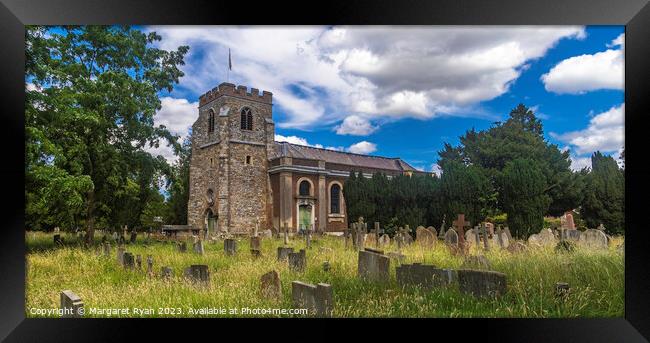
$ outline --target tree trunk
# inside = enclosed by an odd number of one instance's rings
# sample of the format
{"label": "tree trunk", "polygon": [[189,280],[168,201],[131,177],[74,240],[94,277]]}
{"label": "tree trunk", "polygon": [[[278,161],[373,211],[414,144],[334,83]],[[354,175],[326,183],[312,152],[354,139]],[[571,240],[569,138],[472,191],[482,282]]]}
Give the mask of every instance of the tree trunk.
{"label": "tree trunk", "polygon": [[93,243],[94,237],[94,220],[95,222],[94,209],[95,202],[94,195],[95,197],[94,189],[88,193],[88,203],[87,216],[86,227],[87,225],[86,234],[86,242],[89,246]]}

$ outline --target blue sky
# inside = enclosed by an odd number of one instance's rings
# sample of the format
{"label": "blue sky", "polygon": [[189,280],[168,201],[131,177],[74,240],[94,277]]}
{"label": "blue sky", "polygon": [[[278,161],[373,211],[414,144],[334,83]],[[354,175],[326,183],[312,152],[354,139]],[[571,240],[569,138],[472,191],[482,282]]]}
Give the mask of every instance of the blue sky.
{"label": "blue sky", "polygon": [[[472,127],[480,130],[506,118],[510,110],[520,102],[528,106],[543,120],[545,138],[562,148],[570,150],[574,169],[590,165],[589,155],[596,150],[618,157],[624,143],[623,26],[580,26],[410,27],[267,27],[163,26],[142,28],[158,32],[164,39],[158,44],[165,49],[174,49],[180,45],[191,46],[183,69],[186,75],[171,93],[161,93],[163,106],[155,121],[184,136],[198,115],[198,96],[225,80],[274,93],[274,119],[276,123],[276,139],[333,149],[391,157],[401,157],[415,167],[427,171],[436,171],[437,153],[446,141],[457,145],[459,136]],[[233,70],[227,76],[228,48],[232,51]],[[173,160],[169,149],[162,147],[155,151]]]}

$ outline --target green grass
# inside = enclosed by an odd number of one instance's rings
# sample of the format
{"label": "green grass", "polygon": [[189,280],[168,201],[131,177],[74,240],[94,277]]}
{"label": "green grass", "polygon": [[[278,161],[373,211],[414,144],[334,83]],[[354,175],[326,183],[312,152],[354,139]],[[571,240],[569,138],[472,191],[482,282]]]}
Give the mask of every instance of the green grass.
{"label": "green grass", "polygon": [[[499,298],[476,298],[460,293],[456,286],[426,291],[414,287],[400,288],[395,281],[396,260],[391,260],[391,281],[387,284],[368,283],[357,279],[357,253],[351,249],[346,250],[342,239],[334,237],[318,237],[307,252],[307,268],[303,274],[290,271],[286,263],[276,262],[276,248],[282,244],[282,239],[262,239],[262,258],[253,259],[249,251],[249,239],[239,239],[237,256],[232,257],[224,255],[223,242],[215,243],[206,242],[204,256],[193,253],[190,242],[186,253],[177,252],[173,244],[153,242],[147,245],[140,236],[136,245],[127,245],[127,251],[142,255],[143,267],[146,271],[146,255],[153,255],[155,277],[149,278],[144,271],[126,270],[117,264],[115,243],[110,258],[96,255],[94,249],[84,249],[75,245],[72,236],[66,239],[70,245],[54,249],[51,234],[28,232],[27,236],[26,317],[43,317],[47,315],[32,314],[30,310],[59,308],[59,293],[67,288],[82,297],[88,317],[107,317],[107,315],[88,315],[89,308],[129,308],[130,314],[111,317],[178,317],[178,314],[160,314],[158,308],[180,308],[183,317],[201,316],[188,314],[188,308],[222,308],[229,309],[252,308],[291,308],[291,281],[298,280],[313,283],[330,283],[334,289],[334,317],[530,317],[535,318],[558,317],[622,317],[624,313],[624,257],[616,248],[623,240],[617,237],[607,250],[589,250],[578,247],[574,253],[556,253],[552,247],[532,249],[516,255],[494,248],[486,254],[492,269],[507,274],[508,292]],[[451,255],[441,241],[432,249],[426,249],[414,244],[403,249],[407,263],[420,262],[444,268],[459,268],[463,262],[462,257]],[[283,297],[281,301],[266,300],[259,295],[260,275],[274,269],[280,273]],[[192,264],[208,264],[211,284],[207,287],[190,284],[181,277],[183,269]],[[572,293],[565,299],[556,299],[555,282],[569,282]],[[171,266],[176,277],[166,281],[158,277],[162,266]],[[154,315],[137,315],[132,312],[132,308],[153,309]],[[291,245],[297,250],[304,247],[304,240],[292,240]],[[330,261],[331,269],[328,273],[321,269],[324,261]],[[215,317],[247,317],[240,314],[224,314]],[[394,251],[397,247],[391,246],[384,251]]]}

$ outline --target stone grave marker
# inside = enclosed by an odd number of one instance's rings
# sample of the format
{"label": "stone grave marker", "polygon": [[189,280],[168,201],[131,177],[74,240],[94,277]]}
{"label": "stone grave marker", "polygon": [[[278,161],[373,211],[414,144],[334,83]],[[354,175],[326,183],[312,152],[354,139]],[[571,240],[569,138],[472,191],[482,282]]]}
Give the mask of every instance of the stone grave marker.
{"label": "stone grave marker", "polygon": [[457,271],[458,277],[459,289],[462,293],[471,294],[477,297],[490,296],[498,296],[504,294],[507,290],[506,274],[493,271],[482,271],[466,269],[461,269]]}
{"label": "stone grave marker", "polygon": [[261,288],[261,295],[265,298],[279,300],[282,298],[281,285],[281,281],[278,272],[274,270],[269,272],[262,275],[260,280]]}
{"label": "stone grave marker", "polygon": [[505,226],[503,230],[507,236],[509,241],[513,241],[513,238],[510,232],[509,227]]}
{"label": "stone grave marker", "polygon": [[376,245],[377,239],[376,235],[373,231],[372,233],[368,233],[365,238],[364,246],[378,246]]}
{"label": "stone grave marker", "polygon": [[429,226],[428,228],[427,226],[427,230],[428,230],[433,234],[435,239],[437,239],[438,235],[437,231],[433,226]]}
{"label": "stone grave marker", "polygon": [[161,277],[164,279],[170,279],[172,276],[173,278],[173,270],[171,267],[165,266],[161,268]]}
{"label": "stone grave marker", "polygon": [[288,245],[289,241],[289,229],[287,224],[285,221],[284,226],[283,234],[284,240],[284,245]]}
{"label": "stone grave marker", "polygon": [[63,245],[63,240],[60,234],[58,233],[56,234],[54,234],[53,239],[54,244],[57,245]]}
{"label": "stone grave marker", "polygon": [[261,257],[261,250],[257,249],[250,249],[251,254],[253,258],[257,258]]}
{"label": "stone grave marker", "polygon": [[324,261],[323,264],[323,271],[328,272],[331,270],[331,266],[329,261]]}
{"label": "stone grave marker", "polygon": [[564,230],[565,239],[571,241],[575,242],[579,242],[582,232],[576,229],[572,230]]}
{"label": "stone grave marker", "polygon": [[431,248],[434,246],[437,239],[436,235],[428,229],[425,228],[421,226],[416,229],[416,241],[422,246],[427,248]]}
{"label": "stone grave marker", "polygon": [[209,284],[209,271],[207,265],[192,265],[184,270],[184,276],[193,282],[196,282],[205,284]]}
{"label": "stone grave marker", "polygon": [[308,309],[309,313],[318,317],[329,317],[332,315],[333,307],[333,291],[331,285],[322,283],[315,285],[298,281],[292,281],[292,303],[294,308],[303,308]]}
{"label": "stone grave marker", "polygon": [[365,250],[359,251],[358,260],[358,276],[362,279],[377,282],[389,282],[389,274],[390,258],[381,253]]}
{"label": "stone grave marker", "polygon": [[489,269],[491,266],[486,256],[482,255],[478,255],[476,256],[466,256],[462,265],[461,268],[472,269]]}
{"label": "stone grave marker", "polygon": [[408,224],[407,223],[404,227],[404,231],[402,232],[403,236],[403,243],[407,245],[409,245],[413,243],[413,239],[410,233],[411,233],[411,230]]}
{"label": "stone grave marker", "polygon": [[195,253],[202,255],[204,254],[204,244],[202,240],[199,240],[193,244],[193,248]]}
{"label": "stone grave marker", "polygon": [[123,257],[123,264],[124,268],[131,269],[133,269],[135,265],[134,260],[134,256],[132,253],[128,252],[124,252]]}
{"label": "stone grave marker", "polygon": [[237,247],[237,243],[235,239],[230,238],[224,240],[224,251],[226,255],[231,256],[235,255],[236,253]]}
{"label": "stone grave marker", "polygon": [[465,231],[465,241],[468,246],[479,246],[479,243],[477,239],[477,235],[474,234],[478,231],[476,231],[476,228],[475,228]]}
{"label": "stone grave marker", "polygon": [[130,237],[130,243],[132,244],[136,242],[137,237],[137,233],[136,231],[132,231]]}
{"label": "stone grave marker", "polygon": [[445,238],[446,230],[446,214],[444,214],[439,233],[438,234],[439,239],[443,240]]}
{"label": "stone grave marker", "polygon": [[457,236],[458,246],[461,252],[464,252],[465,250],[464,228],[470,226],[470,222],[465,220],[465,218],[464,214],[458,214],[457,219],[452,223],[455,228],[456,228],[457,232]]}
{"label": "stone grave marker", "polygon": [[110,243],[108,241],[103,244],[104,257],[110,257],[111,249]]}
{"label": "stone grave marker", "polygon": [[430,289],[450,284],[450,279],[447,271],[437,268],[432,265],[423,265],[419,263],[414,263],[412,264],[405,264],[401,265],[396,268],[396,276],[398,284],[403,287],[406,286],[417,286],[426,289]]}
{"label": "stone grave marker", "polygon": [[277,252],[277,260],[280,261],[287,261],[288,259],[289,254],[294,252],[294,249],[289,247],[278,247]]}
{"label": "stone grave marker", "polygon": [[252,236],[254,237],[250,237],[250,248],[256,250],[260,250],[261,248],[261,241],[260,237],[256,236]]}
{"label": "stone grave marker", "polygon": [[603,231],[596,229],[587,229],[581,236],[579,242],[582,245],[588,248],[599,249],[607,249],[608,245],[608,241],[607,237]]}
{"label": "stone grave marker", "polygon": [[486,223],[482,223],[481,226],[481,234],[483,238],[484,248],[487,252],[488,251],[490,250],[490,246],[489,244],[490,238],[489,240],[490,235],[488,229],[485,224]]}
{"label": "stone grave marker", "polygon": [[290,270],[297,272],[302,272],[305,270],[306,266],[306,253],[304,249],[301,249],[299,252],[295,253],[289,253],[288,256],[289,266]]}
{"label": "stone grave marker", "polygon": [[384,232],[383,231],[380,227],[380,223],[378,222],[374,222],[374,229],[373,236],[374,234],[375,247],[379,248],[379,242],[380,234]]}
{"label": "stone grave marker", "polygon": [[528,248],[525,244],[519,241],[517,241],[512,244],[509,245],[507,249],[510,253],[519,253],[527,250]]}
{"label": "stone grave marker", "polygon": [[152,255],[148,255],[147,258],[147,274],[151,275],[153,272],[153,259]]}
{"label": "stone grave marker", "polygon": [[187,243],[184,241],[180,242],[178,242],[178,251],[181,252],[186,252],[187,250]]}
{"label": "stone grave marker", "polygon": [[64,311],[61,311],[61,317],[68,318],[79,318],[83,317],[84,310],[84,306],[83,302],[79,296],[70,290],[65,290],[60,293],[60,308]]}
{"label": "stone grave marker", "polygon": [[136,254],[136,260],[135,258],[136,264],[137,269],[142,269],[142,256],[138,254],[137,256]]}
{"label": "stone grave marker", "polygon": [[568,283],[561,282],[557,282],[556,285],[555,289],[555,293],[556,297],[565,297],[569,295],[570,291],[570,287]]}
{"label": "stone grave marker", "polygon": [[446,233],[445,236],[445,243],[449,246],[455,248],[459,247],[458,246],[458,235],[455,230],[450,228]]}
{"label": "stone grave marker", "polygon": [[387,234],[383,234],[379,239],[379,246],[386,246],[390,245],[390,238]]}
{"label": "stone grave marker", "polygon": [[124,258],[125,248],[123,247],[118,247],[117,250],[117,261],[119,265],[123,265],[124,263]]}

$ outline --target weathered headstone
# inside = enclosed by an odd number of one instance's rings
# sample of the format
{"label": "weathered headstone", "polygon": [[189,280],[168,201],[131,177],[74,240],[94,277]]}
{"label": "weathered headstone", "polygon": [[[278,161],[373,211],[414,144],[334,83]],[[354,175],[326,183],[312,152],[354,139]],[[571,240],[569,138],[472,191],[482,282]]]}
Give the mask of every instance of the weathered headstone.
{"label": "weathered headstone", "polygon": [[63,243],[63,239],[62,239],[60,234],[56,233],[58,234],[54,234],[53,239],[54,244],[57,245],[62,245]]}
{"label": "weathered headstone", "polygon": [[471,294],[478,297],[487,296],[496,296],[504,294],[507,289],[506,276],[505,274],[493,271],[483,271],[464,269],[457,270],[460,291],[467,294]]}
{"label": "weathered headstone", "polygon": [[323,264],[323,271],[328,272],[331,270],[331,266],[329,262],[330,261],[324,261]]}
{"label": "weathered headstone", "polygon": [[237,248],[237,244],[236,240],[230,238],[224,240],[224,251],[226,255],[231,256],[235,255],[236,253]]}
{"label": "weathered headstone", "polygon": [[461,267],[461,268],[472,269],[488,269],[490,268],[490,264],[486,256],[482,255],[477,255],[479,256],[469,256],[465,257],[464,261]]}
{"label": "weathered headstone", "polygon": [[379,238],[379,246],[385,246],[390,245],[390,238],[386,233]]}
{"label": "weathered headstone", "polygon": [[142,269],[142,256],[138,254],[137,256],[136,254],[136,260],[135,258],[136,264],[137,269]]}
{"label": "weathered headstone", "polygon": [[376,246],[377,238],[374,232],[366,235],[365,240],[364,246]]}
{"label": "weathered headstone", "polygon": [[510,253],[519,253],[527,250],[528,249],[526,245],[519,241],[517,241],[512,244],[509,245],[507,249]]}
{"label": "weathered headstone", "polygon": [[79,296],[70,290],[65,290],[60,293],[60,297],[61,317],[68,318],[78,318],[83,317],[84,311],[84,306],[83,302]]}
{"label": "weathered headstone", "polygon": [[424,289],[429,289],[446,285],[450,283],[450,279],[447,271],[437,268],[432,265],[424,265],[417,263],[412,264],[404,264],[396,268],[396,276],[398,284],[403,287],[408,285],[413,286],[418,286]]}
{"label": "weathered headstone", "polygon": [[390,258],[382,254],[371,251],[359,251],[358,260],[358,276],[365,280],[387,282],[389,281],[389,274]]}
{"label": "weathered headstone", "polygon": [[147,258],[147,274],[151,275],[153,272],[153,259],[152,255],[148,255]]}
{"label": "weathered headstone", "polygon": [[579,241],[582,234],[580,230],[575,229],[573,230],[563,230],[565,239],[570,241],[577,242]]}
{"label": "weathered headstone", "polygon": [[446,214],[444,214],[439,233],[438,232],[439,239],[444,239],[446,232]]}
{"label": "weathered headstone", "polygon": [[117,250],[117,261],[119,265],[123,265],[124,263],[124,258],[125,248],[123,247],[118,247]]}
{"label": "weathered headstone", "polygon": [[111,247],[109,242],[107,241],[108,242],[104,242],[103,247],[104,255],[105,257],[109,257],[111,252]]}
{"label": "weathered headstone", "polygon": [[260,250],[261,248],[261,241],[260,237],[254,236],[252,237],[250,237],[250,249]]}
{"label": "weathered headstone", "polygon": [[457,220],[454,221],[453,224],[457,231],[457,235],[458,245],[459,250],[464,253],[465,249],[464,228],[468,226],[470,226],[470,222],[465,220],[465,218],[464,214],[458,214]]}
{"label": "weathered headstone", "polygon": [[191,265],[190,267],[186,268],[184,272],[184,276],[194,282],[199,282],[205,284],[209,283],[209,271],[207,265]]}
{"label": "weathered headstone", "polygon": [[513,238],[510,232],[509,227],[505,226],[503,230],[507,236],[509,241],[513,242]]}
{"label": "weathered headstone", "polygon": [[315,285],[306,283],[299,281],[292,281],[292,301],[294,308],[303,308],[308,309],[309,313],[318,317],[329,317],[332,315],[333,307],[333,293],[331,285],[322,283]]}
{"label": "weathered headstone", "polygon": [[570,211],[567,211],[561,218],[561,223],[562,227],[568,230],[572,230],[576,229],[575,226],[573,217]]}
{"label": "weathered headstone", "polygon": [[428,230],[435,236],[433,237],[437,239],[438,235],[437,231],[433,226],[429,226],[428,228],[427,226],[427,230]]}
{"label": "weathered headstone", "polygon": [[380,243],[379,242],[380,234],[384,231],[380,228],[380,224],[379,222],[375,222],[374,225],[374,233],[373,231],[375,247],[377,247],[378,248]]}
{"label": "weathered headstone", "polygon": [[261,250],[257,249],[250,249],[251,255],[253,258],[257,258],[261,257]]}
{"label": "weathered headstone", "polygon": [[186,252],[187,250],[187,244],[184,240],[183,242],[179,242],[178,245],[178,251],[181,252]]}
{"label": "weathered headstone", "polygon": [[285,247],[278,247],[277,252],[277,260],[280,261],[284,261],[288,260],[288,257],[291,252],[292,254],[294,250],[293,248]]}
{"label": "weathered headstone", "polygon": [[582,245],[588,248],[602,249],[606,249],[608,246],[608,241],[607,237],[604,232],[596,229],[589,229],[582,233],[579,242]]}
{"label": "weathered headstone", "polygon": [[273,270],[261,276],[260,282],[261,286],[261,292],[262,296],[266,298],[279,300],[282,296],[281,287],[281,281],[278,272]]}
{"label": "weathered headstone", "polygon": [[287,223],[284,223],[283,238],[284,236],[284,245],[288,245],[289,241],[289,229]]}
{"label": "weathered headstone", "polygon": [[136,231],[132,231],[130,237],[130,243],[132,243],[132,244],[136,242],[137,237],[137,233]]}
{"label": "weathered headstone", "polygon": [[484,222],[481,225],[481,234],[483,238],[484,248],[486,251],[490,251],[489,238],[490,235],[487,227]]}
{"label": "weathered headstone", "polygon": [[132,253],[128,252],[124,252],[123,257],[123,264],[124,268],[133,269],[135,265],[134,260],[134,256]]}
{"label": "weathered headstone", "polygon": [[489,236],[493,236],[495,232],[495,228],[493,223],[489,222],[485,222],[484,225],[486,227]]}
{"label": "weathered headstone", "polygon": [[204,254],[204,245],[202,240],[199,240],[193,244],[193,248],[195,253],[202,255]]}
{"label": "weathered headstone", "polygon": [[421,226],[416,229],[416,241],[422,246],[427,248],[431,248],[434,246],[437,239],[435,234],[428,229],[425,228]]}
{"label": "weathered headstone", "polygon": [[298,272],[303,272],[306,267],[306,253],[304,249],[301,249],[299,252],[295,253],[289,253],[288,256],[289,266],[290,270]]}
{"label": "weathered headstone", "polygon": [[164,279],[168,279],[172,277],[173,277],[173,270],[171,267],[165,266],[161,268],[161,277]]}
{"label": "weathered headstone", "polygon": [[570,291],[570,287],[568,283],[561,282],[557,282],[559,283],[556,283],[555,293],[556,297],[565,297],[569,295]]}
{"label": "weathered headstone", "polygon": [[445,243],[449,246],[455,248],[459,247],[458,246],[458,235],[455,230],[450,228],[446,233],[445,236]]}

